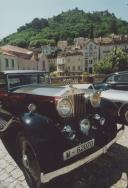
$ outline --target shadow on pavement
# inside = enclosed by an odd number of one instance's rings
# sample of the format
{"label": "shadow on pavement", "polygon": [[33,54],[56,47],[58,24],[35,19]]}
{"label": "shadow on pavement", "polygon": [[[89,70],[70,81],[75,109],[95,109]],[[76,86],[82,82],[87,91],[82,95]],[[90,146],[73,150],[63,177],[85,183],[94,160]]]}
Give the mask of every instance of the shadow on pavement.
{"label": "shadow on pavement", "polygon": [[74,171],[73,172],[60,177],[55,180],[48,185],[47,184],[47,188],[109,188],[113,186],[113,188],[114,188],[114,184],[115,184],[121,179],[122,179],[121,186],[120,184],[119,188],[128,188],[127,179],[128,181],[128,148],[118,144],[114,144],[111,149],[109,153],[106,154],[85,166]]}

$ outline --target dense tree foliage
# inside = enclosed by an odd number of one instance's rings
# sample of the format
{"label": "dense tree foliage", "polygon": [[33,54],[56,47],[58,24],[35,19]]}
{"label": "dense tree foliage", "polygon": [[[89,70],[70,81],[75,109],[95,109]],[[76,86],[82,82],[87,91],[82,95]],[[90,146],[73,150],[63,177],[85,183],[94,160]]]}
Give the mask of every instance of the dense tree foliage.
{"label": "dense tree foliage", "polygon": [[121,48],[117,48],[116,50],[116,48],[112,50],[108,56],[107,56],[103,59],[99,61],[99,62],[94,65],[94,69],[96,73],[101,73],[106,74],[117,71],[122,71],[128,69],[128,54],[120,49]]}
{"label": "dense tree foliage", "polygon": [[50,73],[56,71],[56,67],[55,63],[51,62],[49,64],[49,69]]}
{"label": "dense tree foliage", "polygon": [[71,44],[72,44],[74,38],[77,37],[87,37],[92,36],[91,29],[93,24],[94,37],[103,36],[107,36],[111,34],[111,33],[120,34],[127,34],[128,32],[128,22],[122,20],[115,17],[115,15],[110,13],[106,10],[107,11],[102,11],[90,13],[86,13],[82,10],[78,10],[76,7],[76,9],[67,11],[48,19],[41,18],[41,19],[37,18],[33,19],[33,21],[24,25],[17,29],[17,32],[8,36],[2,40],[1,45],[8,43],[13,44],[24,47],[35,46],[39,46],[41,45],[50,43],[52,39],[53,44],[57,42],[59,40],[68,40],[70,45]]}

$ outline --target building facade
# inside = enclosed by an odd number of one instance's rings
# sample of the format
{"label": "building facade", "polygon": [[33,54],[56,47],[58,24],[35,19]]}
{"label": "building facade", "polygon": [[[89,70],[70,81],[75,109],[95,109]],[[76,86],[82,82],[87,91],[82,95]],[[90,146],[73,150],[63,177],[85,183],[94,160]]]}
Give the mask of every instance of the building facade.
{"label": "building facade", "polygon": [[83,55],[85,67],[85,71],[92,73],[93,71],[94,64],[98,62],[98,61],[102,59],[106,56],[114,49],[119,48],[125,51],[128,51],[128,36],[120,37],[122,36],[111,36],[113,37],[105,38],[101,38],[101,37],[88,40],[85,45],[83,49]]}
{"label": "building facade", "polygon": [[9,70],[18,70],[19,69],[18,64],[18,58],[14,55],[7,53],[1,53],[0,56],[0,71]]}
{"label": "building facade", "polygon": [[0,64],[0,68],[1,72],[3,70],[44,70],[48,72],[49,71],[49,67],[48,63],[44,58],[43,53],[39,54],[38,51],[32,51],[25,49],[10,45],[6,45],[2,47],[1,47]]}
{"label": "building facade", "polygon": [[66,51],[58,55],[57,60],[57,72],[58,72],[60,76],[65,75],[79,75],[83,72],[85,68],[84,69],[83,58],[83,53],[82,51],[78,51],[74,50],[75,51],[70,51],[66,52]]}
{"label": "building facade", "polygon": [[64,50],[68,47],[68,42],[66,41],[58,41],[57,46],[59,49]]}

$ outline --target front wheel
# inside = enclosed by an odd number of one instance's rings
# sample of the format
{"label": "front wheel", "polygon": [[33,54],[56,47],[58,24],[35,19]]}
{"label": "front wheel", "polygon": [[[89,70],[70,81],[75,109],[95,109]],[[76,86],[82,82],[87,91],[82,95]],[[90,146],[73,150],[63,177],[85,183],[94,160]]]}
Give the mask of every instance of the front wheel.
{"label": "front wheel", "polygon": [[127,126],[128,124],[128,106],[125,106],[121,111],[121,118],[124,124],[125,123]]}
{"label": "front wheel", "polygon": [[26,137],[24,133],[18,133],[16,141],[17,149],[17,157],[20,167],[24,174],[26,180],[30,188],[39,188],[41,187],[40,176],[40,168],[39,163],[38,161],[36,152],[33,146],[29,140]]}

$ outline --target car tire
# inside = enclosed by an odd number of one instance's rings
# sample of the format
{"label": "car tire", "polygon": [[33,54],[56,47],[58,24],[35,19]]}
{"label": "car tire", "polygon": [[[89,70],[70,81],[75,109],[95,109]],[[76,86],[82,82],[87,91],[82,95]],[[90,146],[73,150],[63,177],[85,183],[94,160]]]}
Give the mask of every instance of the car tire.
{"label": "car tire", "polygon": [[27,138],[23,132],[21,132],[17,134],[16,143],[17,153],[17,157],[18,163],[20,167],[24,174],[26,181],[30,188],[40,188],[45,186],[41,185],[40,178],[40,168],[37,157],[36,152],[33,146],[29,140]]}
{"label": "car tire", "polygon": [[121,113],[120,112],[121,118],[122,120],[125,125],[128,125],[128,106],[124,106],[126,107],[122,108]]}

